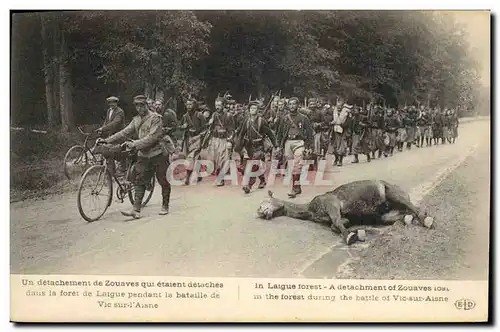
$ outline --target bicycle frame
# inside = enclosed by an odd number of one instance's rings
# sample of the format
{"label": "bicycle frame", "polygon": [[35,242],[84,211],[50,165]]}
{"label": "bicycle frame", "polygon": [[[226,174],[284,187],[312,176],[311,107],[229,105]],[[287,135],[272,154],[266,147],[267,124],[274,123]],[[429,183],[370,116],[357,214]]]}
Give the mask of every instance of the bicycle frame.
{"label": "bicycle frame", "polygon": [[87,133],[82,130],[81,127],[78,127],[79,132],[83,135],[85,136],[84,142],[82,145],[84,149],[84,153],[86,160],[87,164],[88,163],[88,159],[87,152],[90,152],[91,155],[94,160],[96,161],[98,160],[96,156],[93,152],[93,148],[95,147],[95,144],[91,147],[89,143],[90,140],[94,138],[92,138],[92,133]]}

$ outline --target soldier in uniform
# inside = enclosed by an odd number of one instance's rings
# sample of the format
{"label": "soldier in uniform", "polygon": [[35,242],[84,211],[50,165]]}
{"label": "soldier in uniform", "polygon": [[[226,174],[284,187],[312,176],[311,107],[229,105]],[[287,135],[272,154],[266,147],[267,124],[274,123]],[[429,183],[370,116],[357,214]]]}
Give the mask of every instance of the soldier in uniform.
{"label": "soldier in uniform", "polygon": [[[420,114],[416,122],[417,124],[417,132],[416,136],[417,142],[417,147],[424,147],[424,140],[427,136],[426,135],[426,131],[428,124],[429,121],[427,113],[423,107],[424,106],[422,106]],[[427,139],[427,146],[429,146],[428,141]]]}
{"label": "soldier in uniform", "polygon": [[[186,160],[188,164],[186,167],[186,176],[185,185],[189,185],[192,173],[196,162],[199,158],[202,148],[201,143],[202,135],[201,135],[205,128],[206,120],[202,113],[196,109],[196,100],[193,98],[189,98],[186,102],[186,108],[187,112],[183,115],[180,128],[184,130],[183,149],[184,155],[186,156]],[[198,176],[198,182],[202,179]]]}
{"label": "soldier in uniform", "polygon": [[404,119],[404,124],[406,131],[407,135],[406,140],[406,147],[409,151],[411,148],[412,144],[415,144],[416,136],[416,128],[417,124],[418,112],[415,106],[411,106],[408,112],[406,117]]}
{"label": "soldier in uniform", "polygon": [[285,159],[289,161],[293,160],[292,177],[292,188],[288,196],[294,198],[299,194],[301,194],[300,177],[301,171],[303,166],[304,154],[309,151],[313,144],[313,131],[309,118],[298,111],[298,98],[294,97],[288,101],[289,110],[287,115],[285,115],[280,124],[278,142],[279,146],[284,148],[283,154]]}
{"label": "soldier in uniform", "polygon": [[443,134],[443,119],[440,108],[436,108],[434,112],[434,120],[433,131],[434,143],[436,146],[441,138],[442,140]]}
{"label": "soldier in uniform", "polygon": [[369,129],[370,126],[367,112],[361,108],[356,107],[353,118],[353,138],[352,147],[353,151],[354,159],[353,163],[359,163],[358,155],[361,153],[367,155],[367,162],[371,162],[370,152],[370,134]]}
{"label": "soldier in uniform", "polygon": [[393,115],[399,119],[400,124],[396,131],[396,135],[395,139],[398,152],[402,152],[403,151],[404,143],[406,142],[407,138],[406,124],[408,115],[408,109],[406,106],[401,110],[396,110],[390,114]]}
{"label": "soldier in uniform", "polygon": [[164,215],[169,214],[169,206],[171,187],[167,179],[166,174],[168,167],[168,157],[164,155],[160,142],[163,135],[162,126],[162,117],[156,113],[152,112],[147,108],[145,95],[134,96],[134,102],[138,115],[134,117],[129,125],[120,131],[104,140],[104,142],[110,144],[123,142],[127,139],[138,138],[135,140],[123,143],[127,148],[137,150],[138,152],[137,162],[135,164],[135,176],[134,185],[135,193],[133,210],[129,211],[122,211],[121,214],[137,219],[141,217],[140,213],[142,207],[142,203],[147,185],[151,182],[151,178],[156,172],[156,177],[162,189],[162,208],[159,214]]}
{"label": "soldier in uniform", "polygon": [[450,111],[446,108],[445,107],[443,114],[442,120],[443,128],[443,136],[442,140],[443,144],[446,144],[446,142],[451,143],[451,116]]}
{"label": "soldier in uniform", "polygon": [[[215,173],[218,177],[221,170],[225,165],[225,164],[230,158],[230,148],[229,143],[235,131],[235,125],[233,116],[229,113],[229,109],[225,108],[225,99],[220,97],[215,100],[215,111],[212,115],[209,121],[209,128],[208,135],[210,135],[209,151],[209,155],[214,162]],[[219,181],[216,186],[223,186],[225,182]]]}
{"label": "soldier in uniform", "polygon": [[[257,101],[252,101],[250,105],[249,115],[245,119],[238,131],[238,141],[246,150],[250,160],[256,160],[265,161],[264,140],[266,136],[270,139],[274,147],[277,147],[276,138],[265,119],[258,114],[259,104]],[[246,194],[250,193],[252,187],[256,181],[256,177],[250,177],[248,185],[243,186],[242,189]],[[264,174],[263,174],[258,177],[260,182],[258,188],[261,189],[265,187],[266,181]],[[258,169],[258,165],[253,165],[251,171],[255,173]],[[242,165],[244,171],[246,168],[247,160],[244,160]]]}
{"label": "soldier in uniform", "polygon": [[316,99],[312,98],[309,101],[309,111],[310,109],[309,117],[310,121],[311,121],[314,133],[314,139],[313,154],[315,162],[314,168],[317,168],[318,162],[324,155],[327,148],[328,142],[328,131],[329,127],[327,123],[325,126],[324,116],[324,112],[318,106]]}
{"label": "soldier in uniform", "polygon": [[[119,98],[112,96],[106,99],[109,107],[107,111],[106,117],[103,124],[97,131],[100,137],[107,137],[112,135],[122,130],[125,126],[125,115],[123,110],[118,105]],[[122,175],[126,173],[126,166],[124,162],[118,158],[108,158],[107,161],[108,168],[113,175],[115,172],[115,160],[118,165],[118,171],[116,175],[118,176]]]}
{"label": "soldier in uniform", "polygon": [[458,128],[459,124],[458,115],[456,110],[452,109],[451,112],[450,127],[451,125],[451,133],[452,143],[455,143],[455,141],[458,136]]}
{"label": "soldier in uniform", "polygon": [[378,151],[378,158],[381,158],[382,153],[385,151],[384,135],[385,131],[385,117],[382,108],[378,105],[374,105],[374,115],[371,121],[372,136],[372,140],[374,143],[374,149],[376,150],[372,152],[372,159],[375,159],[375,151]]}
{"label": "soldier in uniform", "polygon": [[347,127],[350,123],[346,123],[349,111],[353,106],[348,105],[344,102],[343,98],[339,98],[336,105],[333,110],[333,120],[331,124],[333,125],[331,132],[331,140],[330,151],[334,154],[335,158],[333,165],[342,166],[343,159],[346,154],[347,150]]}
{"label": "soldier in uniform", "polygon": [[384,152],[385,157],[393,155],[394,149],[396,145],[396,133],[399,127],[401,129],[401,122],[399,117],[391,109],[387,109],[386,129],[385,136],[384,140],[386,145],[386,149]]}
{"label": "soldier in uniform", "polygon": [[174,133],[177,128],[178,124],[177,117],[176,113],[172,109],[164,107],[162,99],[157,99],[154,104],[155,110],[156,113],[162,116],[162,123],[163,137],[161,141],[162,146],[165,152],[169,157],[172,156],[176,149],[177,142],[175,138]]}

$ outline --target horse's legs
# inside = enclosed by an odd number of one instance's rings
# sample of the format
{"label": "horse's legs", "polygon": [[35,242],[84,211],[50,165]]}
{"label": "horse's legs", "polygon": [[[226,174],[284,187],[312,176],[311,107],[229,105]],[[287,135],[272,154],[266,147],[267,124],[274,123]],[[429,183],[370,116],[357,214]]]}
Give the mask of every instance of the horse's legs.
{"label": "horse's legs", "polygon": [[385,183],[385,189],[386,199],[397,206],[403,207],[408,211],[414,214],[421,225],[425,225],[425,227],[432,228],[434,225],[434,221],[432,217],[428,217],[426,213],[422,210],[418,208],[410,201],[410,197],[407,193],[397,186],[391,184]]}
{"label": "horse's legs", "polygon": [[327,207],[327,212],[332,222],[331,227],[332,231],[336,233],[340,232],[347,245],[350,245],[357,241],[357,232],[349,231],[347,230],[346,226],[349,222],[349,220],[341,217],[340,201],[335,199],[336,200],[328,202]]}

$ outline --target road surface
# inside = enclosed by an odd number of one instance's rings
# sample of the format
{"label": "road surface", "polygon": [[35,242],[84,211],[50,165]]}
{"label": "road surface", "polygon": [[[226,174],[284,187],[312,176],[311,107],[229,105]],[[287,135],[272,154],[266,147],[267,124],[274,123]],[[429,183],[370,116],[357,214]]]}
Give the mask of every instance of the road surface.
{"label": "road surface", "polygon": [[[256,190],[245,196],[240,186],[216,187],[206,178],[200,185],[186,187],[173,187],[170,216],[158,216],[161,199],[159,186],[141,219],[125,222],[120,209],[129,208],[128,202],[121,204],[114,201],[102,219],[93,223],[87,223],[78,215],[75,193],[51,197],[44,200],[11,203],[11,273],[42,274],[92,274],[157,275],[211,277],[303,277],[318,278],[333,277],[346,258],[369,245],[370,241],[346,249],[339,237],[327,228],[310,222],[281,217],[271,221],[261,220],[256,217],[256,210],[261,200],[267,196],[267,190]],[[466,264],[474,261],[474,255],[487,255],[488,232],[490,136],[490,121],[463,123],[459,129],[459,138],[456,143],[406,151],[367,163],[364,157],[360,157],[360,164],[350,164],[351,157],[346,158],[344,167],[329,169],[326,178],[333,182],[331,186],[304,186],[302,195],[297,198],[296,202],[307,202],[314,196],[346,182],[362,179],[383,179],[397,184],[409,192],[413,201],[424,204],[427,198],[432,199],[430,214],[436,213],[441,218],[448,218],[447,214],[439,213],[439,209],[468,206],[481,201],[481,213],[470,214],[459,222],[469,223],[473,229],[460,238],[461,244],[474,249],[460,258]],[[285,198],[289,189],[277,180],[273,188],[276,197]],[[481,171],[482,181],[476,181],[477,171]],[[465,162],[468,166],[467,171],[460,171]],[[451,214],[449,218],[461,217]],[[450,177],[457,183],[450,183]]]}

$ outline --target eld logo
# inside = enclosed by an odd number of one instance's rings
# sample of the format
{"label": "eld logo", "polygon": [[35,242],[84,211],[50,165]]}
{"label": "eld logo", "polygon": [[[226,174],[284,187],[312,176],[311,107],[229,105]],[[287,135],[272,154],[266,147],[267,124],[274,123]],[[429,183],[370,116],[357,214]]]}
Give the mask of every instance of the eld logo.
{"label": "eld logo", "polygon": [[460,299],[455,302],[455,307],[460,310],[469,310],[473,309],[476,305],[474,301],[469,299]]}

